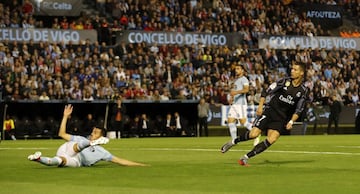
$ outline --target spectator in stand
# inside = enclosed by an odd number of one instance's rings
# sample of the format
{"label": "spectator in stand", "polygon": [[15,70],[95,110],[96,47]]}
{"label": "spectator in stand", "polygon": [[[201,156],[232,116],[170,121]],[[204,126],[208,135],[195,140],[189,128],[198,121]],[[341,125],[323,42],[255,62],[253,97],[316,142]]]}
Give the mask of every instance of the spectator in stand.
{"label": "spectator in stand", "polygon": [[91,22],[90,18],[87,18],[84,25],[84,29],[89,30],[93,29],[93,26]]}
{"label": "spectator in stand", "polygon": [[23,2],[22,9],[22,13],[24,17],[31,16],[34,14],[34,7],[32,3],[31,4],[30,0],[24,0]]}
{"label": "spectator in stand", "polygon": [[39,100],[42,101],[46,101],[50,100],[50,98],[47,93],[46,91],[42,91],[40,97],[39,95]]}
{"label": "spectator in stand", "polygon": [[67,17],[64,16],[61,22],[60,23],[61,29],[69,29],[69,21],[68,23]]}
{"label": "spectator in stand", "polygon": [[106,13],[106,0],[96,0],[96,6],[97,10],[101,11],[100,12],[100,15],[105,15]]}

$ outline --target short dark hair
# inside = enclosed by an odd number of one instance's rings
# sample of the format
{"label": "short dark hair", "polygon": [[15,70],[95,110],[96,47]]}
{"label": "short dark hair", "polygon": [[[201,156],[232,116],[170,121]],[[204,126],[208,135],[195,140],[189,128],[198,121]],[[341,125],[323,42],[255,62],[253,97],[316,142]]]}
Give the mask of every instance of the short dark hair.
{"label": "short dark hair", "polygon": [[244,72],[247,72],[247,70],[244,65],[245,64],[240,63],[242,62],[239,62],[235,63],[235,68],[237,66],[241,67]]}
{"label": "short dark hair", "polygon": [[103,127],[99,125],[98,125],[94,126],[94,127],[101,130],[102,137],[103,136],[107,135],[106,134],[106,129]]}
{"label": "short dark hair", "polygon": [[295,60],[294,65],[298,65],[303,72],[306,72],[306,64],[302,62],[298,62],[296,61]]}
{"label": "short dark hair", "polygon": [[240,67],[244,68],[243,64],[239,61],[240,62],[235,63],[235,66],[242,66]]}

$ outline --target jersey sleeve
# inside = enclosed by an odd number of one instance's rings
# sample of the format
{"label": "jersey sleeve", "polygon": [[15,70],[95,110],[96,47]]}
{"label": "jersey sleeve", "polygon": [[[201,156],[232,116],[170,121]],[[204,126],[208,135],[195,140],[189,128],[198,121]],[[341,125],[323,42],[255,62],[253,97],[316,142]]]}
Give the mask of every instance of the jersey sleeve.
{"label": "jersey sleeve", "polygon": [[70,141],[78,142],[86,140],[88,140],[88,139],[82,136],[75,135],[71,135]]}
{"label": "jersey sleeve", "polygon": [[249,80],[245,77],[243,77],[242,82],[243,86],[249,86]]}
{"label": "jersey sleeve", "polygon": [[303,91],[302,95],[298,102],[295,110],[295,114],[300,115],[301,115],[305,108],[306,101],[308,96],[308,91],[309,91],[307,87],[304,85],[302,85]]}
{"label": "jersey sleeve", "polygon": [[113,156],[112,155],[111,153],[104,148],[100,146],[96,146],[97,150],[98,151],[100,152],[102,156],[101,155],[101,160],[107,161],[111,161]]}

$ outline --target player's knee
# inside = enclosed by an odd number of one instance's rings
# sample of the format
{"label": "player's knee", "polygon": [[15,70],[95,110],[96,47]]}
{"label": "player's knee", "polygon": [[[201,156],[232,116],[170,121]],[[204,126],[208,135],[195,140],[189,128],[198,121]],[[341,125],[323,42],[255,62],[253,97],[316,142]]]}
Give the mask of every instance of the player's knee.
{"label": "player's knee", "polygon": [[66,165],[67,161],[68,160],[64,157],[60,156],[59,157],[61,160],[59,165],[57,166],[60,167],[64,167]]}
{"label": "player's knee", "polygon": [[269,142],[271,144],[275,143],[278,139],[280,135],[277,133],[272,133],[269,135],[268,136],[267,138]]}
{"label": "player's knee", "polygon": [[80,151],[80,150],[78,146],[78,143],[76,143],[73,145],[73,149],[75,153],[81,152]]}
{"label": "player's knee", "polygon": [[240,124],[244,125],[246,122],[246,118],[241,118],[243,119],[239,119]]}
{"label": "player's knee", "polygon": [[235,118],[228,118],[227,122],[228,124],[233,123],[235,123],[236,119],[235,121]]}
{"label": "player's knee", "polygon": [[277,140],[277,139],[269,137],[268,139],[267,137],[267,139],[270,144],[274,144]]}
{"label": "player's knee", "polygon": [[261,133],[261,130],[258,128],[254,127],[250,132],[249,136],[250,138],[254,138],[258,137]]}

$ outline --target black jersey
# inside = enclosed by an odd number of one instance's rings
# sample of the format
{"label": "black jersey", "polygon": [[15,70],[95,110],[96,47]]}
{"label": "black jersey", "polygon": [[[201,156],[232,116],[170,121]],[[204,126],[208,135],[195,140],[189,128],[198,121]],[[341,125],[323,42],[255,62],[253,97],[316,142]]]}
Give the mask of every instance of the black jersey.
{"label": "black jersey", "polygon": [[293,86],[291,78],[284,78],[272,83],[266,91],[266,100],[265,109],[270,108],[276,112],[280,116],[283,118],[289,118],[295,113],[300,116],[304,109],[307,96],[308,92],[308,88],[303,84],[297,87]]}

